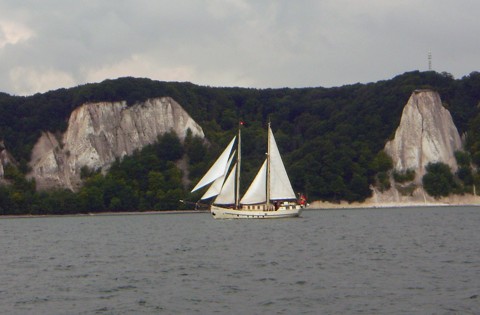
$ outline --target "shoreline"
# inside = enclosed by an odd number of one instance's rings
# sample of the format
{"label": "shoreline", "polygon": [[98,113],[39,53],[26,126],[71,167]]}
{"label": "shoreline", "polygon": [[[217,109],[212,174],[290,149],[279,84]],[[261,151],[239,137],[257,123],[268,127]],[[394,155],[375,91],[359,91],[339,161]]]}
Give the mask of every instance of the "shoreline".
{"label": "shoreline", "polygon": [[[409,203],[397,203],[393,202],[379,203],[372,203],[368,202],[360,203],[356,202],[352,203],[344,202],[337,203],[318,201],[313,201],[304,210],[310,211],[323,210],[377,209],[402,208],[425,207],[478,207],[480,204],[474,203],[455,203],[437,202],[417,203],[413,202]],[[66,217],[79,217],[102,216],[117,216],[140,215],[151,215],[174,214],[200,214],[209,213],[209,210],[161,210],[157,211],[144,211],[109,212],[89,213],[67,214],[36,214],[6,215],[0,215],[0,219],[35,218]]]}
{"label": "shoreline", "polygon": [[474,203],[452,203],[440,202],[436,203],[432,202],[423,203],[425,202],[399,203],[353,203],[349,204],[348,202],[334,203],[328,202],[314,201],[305,209],[316,210],[322,210],[345,209],[376,209],[399,208],[424,207],[445,207],[450,206],[455,207],[476,206],[480,206],[480,204]]}
{"label": "shoreline", "polygon": [[480,206],[480,196],[468,194],[460,195],[451,195],[446,197],[434,198],[425,193],[422,187],[410,196],[403,196],[395,190],[392,190],[384,193],[380,193],[374,190],[373,196],[361,202],[355,202],[349,203],[346,201],[341,201],[337,203],[317,200],[310,203],[309,208],[316,209],[339,209],[372,208],[397,208],[420,207],[434,207],[457,206]]}
{"label": "shoreline", "polygon": [[107,212],[89,213],[67,214],[31,214],[9,215],[0,215],[0,219],[29,218],[36,218],[59,217],[79,217],[102,216],[117,216],[140,215],[145,215],[168,214],[187,214],[206,213],[210,212],[206,210],[160,210],[158,211],[142,211],[134,212],[136,211],[114,212]]}

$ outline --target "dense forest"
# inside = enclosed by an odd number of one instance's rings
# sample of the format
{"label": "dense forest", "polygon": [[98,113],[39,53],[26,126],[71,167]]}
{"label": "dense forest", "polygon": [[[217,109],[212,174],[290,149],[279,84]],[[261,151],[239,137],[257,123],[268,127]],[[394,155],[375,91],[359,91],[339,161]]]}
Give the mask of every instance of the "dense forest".
{"label": "dense forest", "polygon": [[[0,185],[0,214],[39,213],[71,213],[105,211],[132,211],[178,209],[186,208],[178,199],[196,200],[200,196],[189,193],[191,187],[181,180],[184,175],[177,164],[179,159],[188,157],[190,182],[196,181],[235,133],[240,120],[247,122],[243,128],[244,146],[244,178],[251,179],[259,166],[266,142],[265,130],[266,122],[270,120],[281,152],[295,190],[306,193],[310,200],[347,201],[361,201],[371,196],[370,185],[375,184],[377,174],[383,170],[380,162],[384,145],[393,135],[399,123],[402,111],[411,93],[417,89],[429,88],[439,92],[445,107],[449,110],[460,133],[466,135],[466,153],[469,163],[480,166],[480,73],[474,72],[460,79],[455,79],[448,73],[414,71],[402,74],[391,79],[374,83],[349,85],[331,88],[261,89],[208,87],[178,82],[164,82],[128,77],[22,97],[0,93],[0,139],[19,164],[5,168],[6,184]],[[42,130],[60,133],[66,130],[68,117],[76,107],[89,102],[126,100],[129,106],[152,97],[171,96],[203,127],[208,142],[190,136],[182,143],[173,133],[160,136],[157,143],[114,163],[108,174],[103,175],[93,170],[83,170],[82,175],[85,185],[79,192],[63,191],[36,192],[34,181],[26,179],[31,151]]]}

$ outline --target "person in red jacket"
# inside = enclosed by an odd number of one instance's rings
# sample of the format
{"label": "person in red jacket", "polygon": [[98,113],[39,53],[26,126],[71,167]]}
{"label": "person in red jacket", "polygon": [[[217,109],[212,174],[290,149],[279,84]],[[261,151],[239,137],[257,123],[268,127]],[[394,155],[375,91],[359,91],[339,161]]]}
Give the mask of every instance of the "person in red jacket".
{"label": "person in red jacket", "polygon": [[303,195],[305,194],[299,193],[300,197],[299,198],[299,204],[303,207],[307,206],[306,205],[306,197]]}

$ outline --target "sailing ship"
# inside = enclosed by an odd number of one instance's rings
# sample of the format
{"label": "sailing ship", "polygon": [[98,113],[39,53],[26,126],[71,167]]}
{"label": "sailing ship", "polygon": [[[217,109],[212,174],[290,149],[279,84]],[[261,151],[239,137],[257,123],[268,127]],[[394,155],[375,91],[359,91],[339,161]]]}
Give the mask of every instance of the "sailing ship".
{"label": "sailing ship", "polygon": [[[219,219],[248,218],[262,219],[298,217],[305,206],[305,199],[298,202],[289,179],[279,151],[269,121],[268,128],[267,154],[266,158],[259,171],[241,199],[240,196],[241,141],[241,128],[239,128],[238,133],[230,142],[216,161],[193,189],[192,192],[209,185],[208,189],[200,199],[213,201],[210,205],[210,211],[214,218]],[[233,148],[236,141],[237,149]]]}

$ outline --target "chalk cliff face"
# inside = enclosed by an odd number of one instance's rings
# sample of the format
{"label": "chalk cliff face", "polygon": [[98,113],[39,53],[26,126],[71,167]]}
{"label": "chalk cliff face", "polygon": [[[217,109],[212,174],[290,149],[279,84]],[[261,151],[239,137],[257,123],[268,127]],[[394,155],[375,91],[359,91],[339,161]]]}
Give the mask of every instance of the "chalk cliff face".
{"label": "chalk cliff face", "polygon": [[9,164],[17,165],[16,164],[16,162],[9,152],[6,149],[4,145],[3,141],[0,141],[0,183],[4,182],[3,181],[4,175],[4,167]]}
{"label": "chalk cliff face", "polygon": [[457,204],[463,202],[457,198],[464,198],[464,203],[471,202],[464,197],[452,196],[438,200],[427,194],[423,188],[422,179],[426,172],[425,167],[432,162],[441,162],[449,165],[453,173],[458,167],[454,156],[454,152],[462,149],[462,142],[448,110],[443,107],[438,93],[430,90],[416,90],[411,96],[404,108],[399,126],[396,131],[395,138],[387,143],[384,150],[392,157],[394,169],[401,172],[411,169],[415,171],[415,178],[412,182],[398,183],[391,179],[391,189],[383,192],[373,187],[373,196],[366,203],[378,206],[383,205],[418,205],[442,203],[447,204]]}
{"label": "chalk cliff face", "polygon": [[136,150],[156,141],[158,136],[172,130],[178,135],[180,139],[184,139],[189,128],[193,135],[204,137],[202,128],[185,112],[181,106],[169,97],[146,100],[148,101],[127,108],[126,102],[107,102],[86,104],[73,111],[69,119],[67,131],[62,135],[54,135],[50,133],[44,133],[33,148],[30,165],[33,171],[28,175],[35,178],[38,189],[61,187],[76,190],[81,186],[80,170],[84,165],[91,169],[101,169],[105,171],[115,159],[131,154]]}
{"label": "chalk cliff face", "polygon": [[405,171],[412,168],[416,173],[416,182],[420,183],[422,178],[425,173],[425,167],[431,162],[442,162],[449,165],[454,173],[457,169],[457,164],[454,156],[454,152],[462,148],[461,139],[448,110],[443,107],[438,93],[430,90],[416,90],[411,96],[403,111],[400,124],[396,131],[394,139],[386,144],[385,151],[392,157],[395,171]]}

